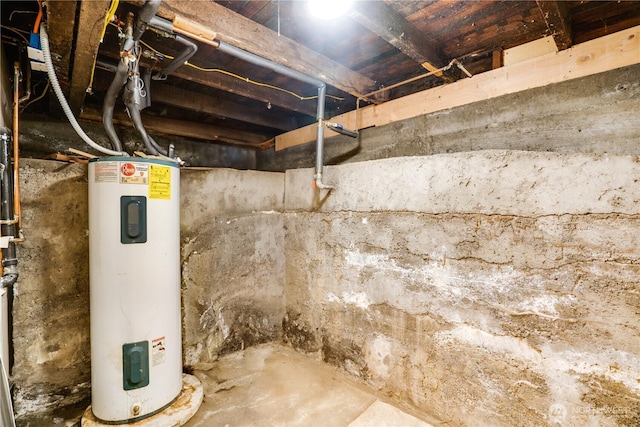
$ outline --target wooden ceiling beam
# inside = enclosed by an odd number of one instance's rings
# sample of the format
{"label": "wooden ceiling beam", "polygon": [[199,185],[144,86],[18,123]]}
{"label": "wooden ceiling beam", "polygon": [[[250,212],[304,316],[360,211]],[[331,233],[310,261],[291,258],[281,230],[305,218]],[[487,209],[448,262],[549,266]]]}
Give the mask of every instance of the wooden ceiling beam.
{"label": "wooden ceiling beam", "polygon": [[95,0],[88,2],[86,1],[80,2],[80,6],[79,15],[77,21],[77,34],[75,37],[76,44],[74,48],[73,67],[71,71],[71,86],[69,94],[69,104],[74,114],[78,115],[84,102],[87,91],[90,87],[95,62],[100,44],[100,38],[102,33],[105,17],[110,4],[110,0]]}
{"label": "wooden ceiling beam", "polygon": [[249,146],[257,147],[269,138],[266,136],[245,131],[215,126],[206,123],[186,121],[154,116],[143,116],[144,123],[147,130],[168,135],[175,135],[188,138],[229,143],[229,144]]}
{"label": "wooden ceiling beam", "polygon": [[[47,15],[46,24],[52,60],[61,89],[66,96],[69,97],[70,85],[70,69],[72,61],[74,40],[73,35],[75,27],[76,10],[78,6],[76,1],[64,1],[54,0],[47,3],[46,11]],[[54,96],[50,96],[48,102],[50,111],[62,111],[58,99]]]}
{"label": "wooden ceiling beam", "polygon": [[566,1],[546,0],[535,0],[542,14],[549,32],[553,37],[556,44],[559,50],[564,50],[572,46],[572,34],[570,17],[568,7]]}
{"label": "wooden ceiling beam", "polygon": [[273,128],[281,130],[291,130],[297,127],[294,119],[285,118],[280,114],[267,115],[268,110],[266,106],[263,111],[232,102],[218,99],[214,97],[178,88],[170,85],[152,82],[152,86],[151,97],[152,103],[158,103],[170,105],[199,113],[204,113]]}
{"label": "wooden ceiling beam", "polygon": [[420,64],[429,71],[433,71],[447,65],[448,61],[442,50],[437,46],[429,41],[427,37],[419,32],[415,27],[383,1],[374,1],[370,2],[355,2],[349,16],[359,24],[376,34],[383,39]]}
{"label": "wooden ceiling beam", "polygon": [[204,72],[188,67],[183,66],[174,71],[171,76],[181,79],[187,80],[213,88],[232,93],[244,97],[271,104],[282,108],[315,117],[318,104],[314,101],[303,101],[283,92],[250,84],[245,81],[220,73],[210,73]]}
{"label": "wooden ceiling beam", "polygon": [[[302,45],[223,6],[211,1],[196,1],[164,0],[157,15],[173,21],[176,15],[206,27],[217,33],[216,38],[244,50],[322,81],[329,85],[358,97],[376,88],[374,81]],[[135,3],[142,4],[141,0]]]}
{"label": "wooden ceiling beam", "polygon": [[[239,96],[262,102],[266,105],[270,104],[287,110],[305,114],[312,117],[316,117],[317,103],[313,100],[301,100],[291,95],[284,92],[247,83],[245,80],[238,79],[223,73],[205,72],[186,66],[181,66],[171,73],[170,78],[174,78],[189,81],[222,91],[232,93]],[[118,58],[115,53],[106,51],[101,53],[103,59],[114,67],[118,60]],[[143,63],[142,67],[152,67],[147,63]],[[112,71],[108,66],[106,69]]]}
{"label": "wooden ceiling beam", "polygon": [[[152,104],[159,103],[199,113],[203,113],[286,131],[301,127],[293,117],[284,117],[265,106],[261,109],[254,106],[250,107],[242,104],[183,89],[158,81],[152,80],[151,100]],[[113,75],[99,69],[96,73],[96,78],[93,86],[97,90],[106,92]],[[99,63],[99,68],[115,72],[109,67],[105,68],[104,64]]]}
{"label": "wooden ceiling beam", "polygon": [[[142,120],[147,131],[152,134],[155,133],[173,136],[195,139],[227,143],[237,145],[250,146],[256,148],[260,147],[269,137],[255,133],[222,127],[204,123],[179,120],[168,118],[148,115],[143,112]],[[79,117],[82,119],[98,122],[102,122],[102,113],[96,108],[86,108]],[[130,127],[132,126],[131,121],[127,114],[122,112],[115,112],[113,121],[115,125]]]}
{"label": "wooden ceiling beam", "polygon": [[[77,3],[76,1],[61,1],[57,0],[47,2],[47,31],[52,59],[56,68],[58,79],[64,92],[68,91],[70,65],[72,56],[73,40]],[[51,101],[57,103],[58,101],[52,97]]]}

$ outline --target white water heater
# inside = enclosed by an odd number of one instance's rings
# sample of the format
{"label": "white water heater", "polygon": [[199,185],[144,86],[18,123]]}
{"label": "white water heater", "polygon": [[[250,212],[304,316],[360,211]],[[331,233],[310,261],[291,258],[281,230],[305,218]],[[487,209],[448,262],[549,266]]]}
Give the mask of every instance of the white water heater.
{"label": "white water heater", "polygon": [[105,157],[91,160],[89,164],[90,304],[91,335],[92,411],[96,419],[109,424],[130,423],[153,415],[168,407],[180,394],[182,387],[179,212],[179,168],[175,163],[147,158]]}

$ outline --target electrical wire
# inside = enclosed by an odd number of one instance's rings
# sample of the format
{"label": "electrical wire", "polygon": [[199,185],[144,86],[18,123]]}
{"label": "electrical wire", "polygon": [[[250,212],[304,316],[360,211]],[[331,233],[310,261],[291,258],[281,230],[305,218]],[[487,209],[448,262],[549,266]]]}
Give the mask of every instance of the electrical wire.
{"label": "electrical wire", "polygon": [[47,83],[42,93],[37,97],[33,99],[25,105],[22,109],[22,111],[23,111],[32,104],[42,99],[47,93],[50,86],[50,82],[51,81],[47,80]]}
{"label": "electrical wire", "polygon": [[3,25],[0,25],[1,28],[9,30],[13,32],[22,38],[24,42],[28,45],[29,44],[29,40],[21,33],[27,33],[27,32],[16,28]]}
{"label": "electrical wire", "polygon": [[107,26],[111,23],[111,18],[115,13],[119,4],[119,0],[112,0],[106,16],[100,38],[100,42],[102,43],[105,35]]}
{"label": "electrical wire", "polygon": [[[107,26],[111,23],[111,18],[115,13],[119,4],[119,0],[112,0],[109,8],[105,17],[104,23],[100,38],[100,43],[102,43],[105,35]],[[97,55],[95,55],[91,71],[90,81],[86,90],[87,93],[91,94],[93,93],[92,86],[94,80],[95,72],[96,67]]]}
{"label": "electrical wire", "polygon": [[[173,60],[174,58],[173,56],[166,54],[163,53],[157,50],[147,43],[141,40],[140,39],[140,43],[147,48],[157,54],[167,59]],[[114,25],[116,24],[111,24]]]}
{"label": "electrical wire", "polygon": [[[251,84],[276,90],[286,93],[299,99],[304,101],[317,99],[319,97],[317,95],[313,96],[302,96],[292,91],[273,85],[265,83],[255,81],[228,71],[216,68],[203,68],[190,63],[186,61],[185,65],[204,72],[215,72],[227,75]],[[326,95],[326,97],[342,101],[346,98],[344,98],[331,95]]]}
{"label": "electrical wire", "polygon": [[43,15],[42,3],[41,0],[37,0],[39,8],[38,14],[34,23],[33,33],[38,35],[40,25]]}
{"label": "electrical wire", "polygon": [[288,94],[297,98],[301,100],[309,100],[316,99],[317,96],[304,97],[292,91],[276,86],[265,83],[255,81],[228,71],[216,68],[203,68],[188,62],[184,64],[200,71],[207,72],[214,72],[230,76],[237,79],[257,86],[264,87],[280,91]]}
{"label": "electrical wire", "polygon": [[13,17],[14,14],[18,13],[18,14],[22,13],[29,14],[36,14],[39,12],[24,10],[13,10],[9,16],[9,21],[12,21]]}
{"label": "electrical wire", "polygon": [[[294,92],[277,86],[253,80],[223,69],[215,68],[206,68],[200,67],[187,61],[185,65],[200,71],[207,72],[214,72],[230,76],[246,83],[249,83],[258,86],[280,91],[304,101],[317,99],[318,95],[305,97]],[[174,57],[170,55],[162,53],[143,41],[139,42],[155,53],[162,56],[164,58],[172,60]],[[341,101],[345,98],[329,95],[327,97]]]}

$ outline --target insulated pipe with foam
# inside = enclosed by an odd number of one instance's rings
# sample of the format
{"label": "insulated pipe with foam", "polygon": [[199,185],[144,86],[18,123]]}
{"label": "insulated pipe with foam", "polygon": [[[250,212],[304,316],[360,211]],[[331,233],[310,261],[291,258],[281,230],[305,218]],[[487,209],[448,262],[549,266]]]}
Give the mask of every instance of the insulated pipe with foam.
{"label": "insulated pipe with foam", "polygon": [[120,151],[122,150],[122,145],[117,135],[113,122],[113,115],[116,102],[119,93],[122,87],[126,83],[128,76],[128,65],[122,60],[120,60],[115,71],[116,74],[105,96],[103,104],[103,125],[114,149]]}
{"label": "insulated pipe with foam", "polygon": [[236,47],[229,44],[223,41],[218,41],[218,49],[223,52],[250,63],[261,66],[281,74],[318,87],[326,85],[320,80],[282,65]]}
{"label": "insulated pipe with foam", "polygon": [[[16,221],[14,216],[13,193],[13,188],[10,159],[9,154],[9,142],[8,133],[4,133],[0,139],[0,211],[1,219],[0,224],[1,235],[13,238],[16,234]],[[7,247],[2,249],[2,276],[0,280],[0,287],[9,287],[13,285],[18,278],[17,267],[18,262],[16,252],[16,246],[15,242],[12,238],[8,243]]]}
{"label": "insulated pipe with foam", "polygon": [[158,76],[154,75],[153,79],[164,79],[179,67],[183,65],[197,52],[198,46],[194,43],[188,39],[177,34],[175,40],[179,42],[185,46],[185,49],[179,54],[163,69],[158,74]]}
{"label": "insulated pipe with foam", "polygon": [[149,23],[156,14],[163,0],[147,0],[138,15],[134,25],[133,34],[133,40],[137,42],[145,31]]}
{"label": "insulated pipe with foam", "polygon": [[151,143],[145,128],[143,126],[140,114],[137,86],[137,75],[133,78],[128,80],[126,86],[125,91],[123,96],[127,110],[136,130],[140,135],[147,150],[154,155],[159,155],[158,151]]}
{"label": "insulated pipe with foam", "polygon": [[146,130],[142,122],[139,105],[140,106],[139,93],[136,89],[138,84],[138,76],[134,76],[134,78],[128,80],[123,97],[130,117],[135,129],[140,135],[147,150],[153,155],[160,157],[161,159],[176,163],[181,163],[180,158],[171,158],[165,155],[167,151],[161,148],[146,131]]}

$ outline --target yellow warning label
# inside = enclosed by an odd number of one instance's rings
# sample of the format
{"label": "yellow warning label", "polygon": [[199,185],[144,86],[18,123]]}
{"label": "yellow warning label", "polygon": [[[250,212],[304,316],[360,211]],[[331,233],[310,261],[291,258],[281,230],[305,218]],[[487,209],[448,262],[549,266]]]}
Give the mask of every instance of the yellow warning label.
{"label": "yellow warning label", "polygon": [[171,171],[170,167],[166,166],[150,165],[149,176],[149,199],[171,199]]}

